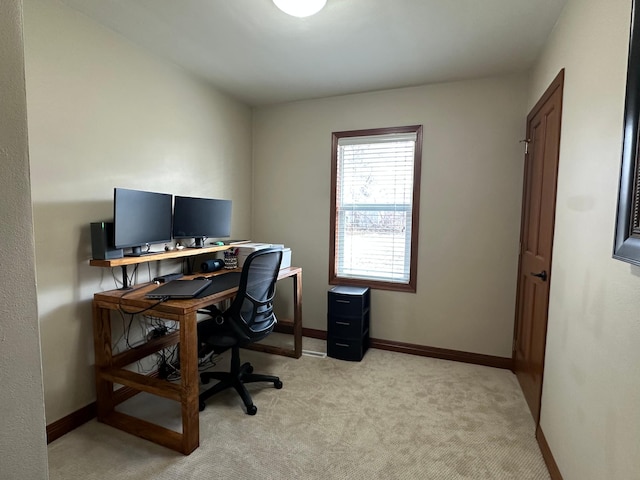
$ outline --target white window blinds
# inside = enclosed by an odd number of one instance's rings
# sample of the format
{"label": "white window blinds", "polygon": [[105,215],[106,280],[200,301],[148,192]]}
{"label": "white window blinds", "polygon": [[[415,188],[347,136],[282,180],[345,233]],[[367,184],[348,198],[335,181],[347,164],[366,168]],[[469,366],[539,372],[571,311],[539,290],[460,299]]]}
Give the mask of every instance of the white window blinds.
{"label": "white window blinds", "polygon": [[407,284],[410,280],[414,168],[417,134],[413,132],[354,137],[339,137],[337,144],[336,185],[335,265],[337,277]]}

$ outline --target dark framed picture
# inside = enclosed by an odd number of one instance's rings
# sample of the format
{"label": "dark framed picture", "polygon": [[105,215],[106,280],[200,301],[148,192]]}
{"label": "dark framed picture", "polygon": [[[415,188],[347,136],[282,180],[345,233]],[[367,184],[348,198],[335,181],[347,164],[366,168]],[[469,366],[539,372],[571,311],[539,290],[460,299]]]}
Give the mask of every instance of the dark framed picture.
{"label": "dark framed picture", "polygon": [[626,262],[640,266],[640,164],[639,146],[640,88],[640,25],[638,25],[638,2],[634,0],[632,10],[625,104],[622,157],[619,190],[613,257]]}

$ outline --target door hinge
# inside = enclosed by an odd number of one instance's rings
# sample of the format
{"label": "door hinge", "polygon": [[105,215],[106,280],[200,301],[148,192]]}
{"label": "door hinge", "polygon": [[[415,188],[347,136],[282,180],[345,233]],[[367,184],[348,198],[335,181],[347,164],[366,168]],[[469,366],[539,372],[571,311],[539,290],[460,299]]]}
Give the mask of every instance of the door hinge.
{"label": "door hinge", "polygon": [[525,145],[525,155],[529,154],[528,153],[528,146],[531,141],[530,139],[523,139],[518,142],[520,143],[524,143]]}

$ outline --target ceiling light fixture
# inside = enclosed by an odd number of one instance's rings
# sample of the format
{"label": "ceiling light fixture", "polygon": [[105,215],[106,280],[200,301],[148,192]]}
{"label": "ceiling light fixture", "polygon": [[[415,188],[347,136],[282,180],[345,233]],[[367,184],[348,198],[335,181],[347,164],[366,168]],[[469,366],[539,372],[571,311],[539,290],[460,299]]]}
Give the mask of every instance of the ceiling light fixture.
{"label": "ceiling light fixture", "polygon": [[301,17],[307,17],[318,13],[325,5],[327,0],[273,0],[273,3],[282,11],[292,16]]}

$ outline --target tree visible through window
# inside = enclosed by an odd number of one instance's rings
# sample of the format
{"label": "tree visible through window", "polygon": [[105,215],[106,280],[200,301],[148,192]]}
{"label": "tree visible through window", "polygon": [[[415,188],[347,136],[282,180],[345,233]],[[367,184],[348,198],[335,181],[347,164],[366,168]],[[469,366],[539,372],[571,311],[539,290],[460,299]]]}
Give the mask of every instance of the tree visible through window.
{"label": "tree visible through window", "polygon": [[422,126],[409,126],[368,130],[333,132],[332,143],[331,262],[329,283],[334,284],[348,284],[364,285],[376,288],[416,292],[416,284],[419,192],[422,134]]}

